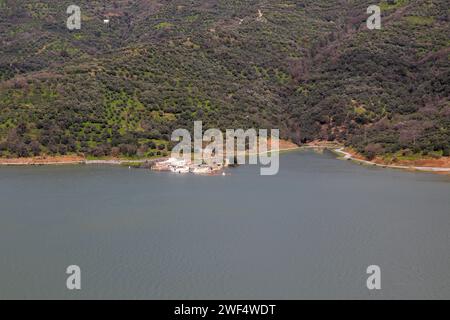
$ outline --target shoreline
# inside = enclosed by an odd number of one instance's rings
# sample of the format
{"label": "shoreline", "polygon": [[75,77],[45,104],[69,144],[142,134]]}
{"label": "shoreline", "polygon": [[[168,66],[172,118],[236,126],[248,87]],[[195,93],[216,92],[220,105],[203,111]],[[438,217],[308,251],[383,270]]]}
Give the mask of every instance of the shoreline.
{"label": "shoreline", "polygon": [[95,160],[91,160],[83,159],[85,160],[62,161],[55,161],[35,162],[31,161],[13,162],[6,162],[0,161],[0,166],[45,166],[68,165],[117,165],[132,164],[136,164],[157,161],[163,160],[166,158],[152,158],[150,159],[139,159],[135,160],[123,159],[115,159]]}
{"label": "shoreline", "polygon": [[0,166],[42,166],[65,165],[93,165],[97,164],[102,165],[120,165],[128,163],[142,163],[162,160],[163,158],[154,158],[132,159],[112,158],[114,159],[97,159],[91,160],[81,157],[76,156],[52,157],[47,157],[43,157],[29,158],[0,159]]}
{"label": "shoreline", "polygon": [[339,156],[338,157],[342,159],[351,161],[370,166],[375,166],[385,168],[399,169],[403,170],[414,171],[426,172],[435,173],[445,173],[450,174],[450,168],[448,167],[419,166],[397,165],[377,163],[372,161],[361,159],[355,157],[350,153],[345,151],[343,147],[335,149],[328,149]]}
{"label": "shoreline", "polygon": [[[134,159],[123,159],[119,158],[115,159],[105,159],[89,160],[85,158],[77,157],[73,157],[77,159],[69,160],[63,160],[67,157],[38,157],[36,158],[27,158],[19,159],[21,158],[9,159],[0,159],[0,166],[43,166],[66,165],[116,165],[135,164],[139,164],[149,162],[156,162],[163,161],[169,159],[169,157],[152,158]],[[264,152],[252,153],[246,155],[258,155],[273,152],[284,152],[298,150],[303,148],[299,146],[297,147],[282,148],[274,150],[269,150]]]}
{"label": "shoreline", "polygon": [[[0,167],[15,166],[45,166],[68,165],[116,165],[139,164],[163,161],[168,159],[169,157],[134,159],[120,159],[122,158],[89,160],[88,159],[76,156],[48,157],[43,157],[29,158],[19,159],[21,158],[9,159],[0,159]],[[364,165],[395,169],[443,174],[450,174],[450,167],[422,166],[385,164],[358,158],[352,154],[344,150],[343,146],[334,142],[333,144],[309,144],[293,147],[291,146],[274,150],[269,150],[262,152],[258,152],[248,153],[247,156],[252,155],[259,155],[274,152],[285,152],[308,149],[317,149],[328,150],[337,155],[337,159],[352,161]]]}

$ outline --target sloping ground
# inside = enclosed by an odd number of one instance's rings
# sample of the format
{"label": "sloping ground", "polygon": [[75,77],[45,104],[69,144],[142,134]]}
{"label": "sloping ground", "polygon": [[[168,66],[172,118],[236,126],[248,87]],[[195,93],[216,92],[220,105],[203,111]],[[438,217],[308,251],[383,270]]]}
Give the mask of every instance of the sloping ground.
{"label": "sloping ground", "polygon": [[[65,25],[67,7],[72,1],[0,0],[0,157],[28,156],[41,153],[58,155],[80,153],[98,156],[115,155],[164,156],[172,146],[167,142],[174,128],[192,128],[193,120],[203,120],[205,128],[280,128],[282,137],[298,143],[318,139],[343,141],[365,154],[395,152],[401,149],[446,154],[450,148],[449,59],[448,2],[443,0],[399,1],[394,5],[380,2],[383,12],[383,30],[370,31],[365,27],[366,9],[372,1],[307,0],[303,1],[264,0],[236,1],[200,0],[187,5],[185,1],[146,0],[130,1],[77,1],[82,10],[82,28],[78,31],[68,31]],[[104,17],[110,19],[108,26],[103,23]]]}
{"label": "sloping ground", "polygon": [[385,158],[377,157],[370,161],[360,154],[359,154],[353,150],[346,150],[342,148],[332,150],[337,154],[341,156],[345,160],[351,160],[358,163],[366,165],[375,166],[386,168],[392,168],[397,169],[417,171],[430,172],[441,174],[450,174],[450,157],[443,157],[439,159],[429,159],[431,158],[416,160],[405,160],[387,161]]}

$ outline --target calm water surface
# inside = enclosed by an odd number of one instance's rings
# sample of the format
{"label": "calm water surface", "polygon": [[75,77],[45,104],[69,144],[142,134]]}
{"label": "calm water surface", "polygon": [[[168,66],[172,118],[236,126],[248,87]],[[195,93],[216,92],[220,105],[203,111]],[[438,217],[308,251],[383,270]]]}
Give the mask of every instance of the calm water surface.
{"label": "calm water surface", "polygon": [[[257,166],[245,166],[229,170],[230,176],[208,177],[162,173],[108,166],[83,166],[0,168],[0,298],[65,298],[236,299],[286,299],[319,298],[333,299],[354,298],[363,299],[450,298],[450,177],[365,167],[337,160],[330,154],[319,155],[311,152],[301,151],[282,155],[279,175],[271,177],[261,177]],[[73,264],[80,265],[82,272],[82,290],[75,292],[66,290],[66,267]],[[382,273],[382,290],[374,292],[366,289],[366,267],[373,264],[380,265]]]}

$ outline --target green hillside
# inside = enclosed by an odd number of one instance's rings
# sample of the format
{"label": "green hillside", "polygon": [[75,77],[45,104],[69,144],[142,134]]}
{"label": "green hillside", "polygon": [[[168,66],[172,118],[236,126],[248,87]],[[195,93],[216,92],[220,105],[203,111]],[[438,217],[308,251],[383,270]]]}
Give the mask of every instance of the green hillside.
{"label": "green hillside", "polygon": [[[194,1],[142,0],[103,1],[87,0],[0,0],[0,153],[1,157],[78,153],[99,157],[107,155],[150,156],[165,155],[170,148],[170,133],[180,127],[191,129],[195,120],[203,120],[205,128],[280,128],[282,137],[300,143],[318,139],[343,141],[369,156],[406,150],[415,153],[434,153],[448,155],[450,148],[450,49],[449,6],[447,0],[382,1],[382,30],[368,30],[366,9],[374,1],[310,0],[198,0]],[[82,30],[68,31],[66,8],[75,2],[82,9]],[[102,23],[105,18],[110,20],[109,24]]]}

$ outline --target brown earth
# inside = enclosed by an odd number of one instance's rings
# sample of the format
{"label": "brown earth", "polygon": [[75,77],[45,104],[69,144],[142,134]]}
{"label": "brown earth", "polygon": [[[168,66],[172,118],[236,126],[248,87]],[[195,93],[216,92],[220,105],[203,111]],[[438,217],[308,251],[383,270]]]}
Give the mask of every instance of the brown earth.
{"label": "brown earth", "polygon": [[[391,161],[387,161],[383,158],[378,156],[372,160],[372,162],[383,165],[397,165],[401,166],[422,167],[450,168],[450,157],[439,157],[441,158],[424,157],[419,159],[411,160],[399,159]],[[351,149],[346,148],[345,151],[351,154],[355,158],[363,160],[369,160],[367,158]]]}
{"label": "brown earth", "polygon": [[0,165],[33,165],[56,164],[75,164],[84,162],[85,158],[80,156],[70,155],[65,156],[40,156],[36,157],[18,158],[13,158],[9,159],[5,158],[0,159]]}
{"label": "brown earth", "polygon": [[[289,149],[298,148],[299,146],[292,142],[287,140],[281,140],[280,138],[279,143],[279,150],[284,150]],[[271,150],[272,148],[272,143],[270,139],[268,139],[268,144],[270,147]]]}
{"label": "brown earth", "polygon": [[427,157],[425,158],[414,160],[408,160],[386,161],[383,159],[378,157],[374,159],[374,163],[383,164],[398,165],[402,166],[421,167],[445,168],[450,168],[450,157],[430,158]]}
{"label": "brown earth", "polygon": [[[83,163],[87,160],[85,157],[74,155],[67,155],[65,156],[39,156],[35,157],[15,158],[0,158],[0,165],[36,165],[71,164],[76,164]],[[292,142],[279,139],[279,150],[287,150],[291,149],[298,148],[298,146]],[[101,162],[108,163],[108,161],[119,161],[132,162],[132,161],[124,159],[112,157],[109,157],[98,161]],[[268,139],[268,149],[271,150],[272,148],[270,139]]]}

